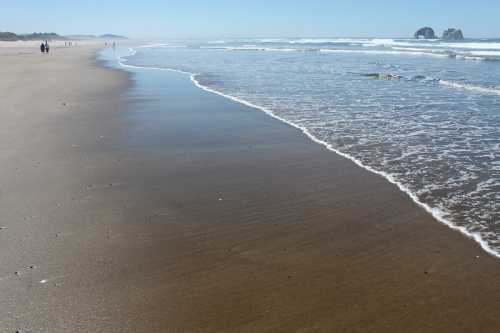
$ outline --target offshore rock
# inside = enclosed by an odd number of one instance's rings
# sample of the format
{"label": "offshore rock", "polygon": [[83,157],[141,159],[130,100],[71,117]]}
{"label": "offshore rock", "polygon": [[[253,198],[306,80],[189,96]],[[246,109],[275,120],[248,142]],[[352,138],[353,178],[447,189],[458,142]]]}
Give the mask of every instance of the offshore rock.
{"label": "offshore rock", "polygon": [[373,73],[367,73],[369,74],[361,74],[362,76],[369,77],[377,79],[388,80],[401,80],[402,78],[402,76],[394,74]]}
{"label": "offshore rock", "polygon": [[442,39],[445,40],[463,40],[464,38],[462,31],[460,29],[450,28],[446,30],[443,33]]}
{"label": "offshore rock", "polygon": [[433,29],[429,27],[424,27],[420,29],[414,34],[414,37],[417,39],[421,38],[428,39],[437,39],[437,38]]}

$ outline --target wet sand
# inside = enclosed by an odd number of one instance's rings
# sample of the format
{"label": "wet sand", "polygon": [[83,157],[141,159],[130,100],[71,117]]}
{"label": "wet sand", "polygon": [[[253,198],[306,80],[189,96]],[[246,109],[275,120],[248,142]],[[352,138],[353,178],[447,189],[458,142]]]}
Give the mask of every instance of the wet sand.
{"label": "wet sand", "polygon": [[94,47],[62,49],[43,59],[39,54],[0,55],[0,152],[2,169],[0,181],[0,332],[45,332],[496,332],[500,326],[500,262],[482,251],[476,243],[438,223],[390,183],[309,141],[302,133],[258,111],[193,87],[187,76],[176,73],[139,70],[128,74],[103,68],[93,61]]}

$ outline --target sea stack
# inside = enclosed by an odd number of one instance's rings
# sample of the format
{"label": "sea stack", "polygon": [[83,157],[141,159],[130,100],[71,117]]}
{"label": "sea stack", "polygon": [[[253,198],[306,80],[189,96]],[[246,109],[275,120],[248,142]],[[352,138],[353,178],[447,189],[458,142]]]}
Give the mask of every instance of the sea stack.
{"label": "sea stack", "polygon": [[443,33],[442,39],[445,40],[463,40],[464,38],[462,31],[460,29],[450,28],[446,30]]}
{"label": "sea stack", "polygon": [[424,27],[420,29],[414,34],[414,37],[417,39],[423,38],[426,39],[437,39],[437,38],[433,29],[429,27]]}

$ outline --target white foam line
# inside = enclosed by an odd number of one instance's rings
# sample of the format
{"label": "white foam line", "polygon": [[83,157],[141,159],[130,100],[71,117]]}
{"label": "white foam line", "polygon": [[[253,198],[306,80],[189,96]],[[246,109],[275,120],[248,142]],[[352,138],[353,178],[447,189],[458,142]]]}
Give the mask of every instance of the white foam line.
{"label": "white foam line", "polygon": [[427,56],[443,58],[449,58],[449,56],[445,54],[440,54],[428,52],[403,51],[379,50],[358,50],[336,49],[320,49],[319,52],[322,53],[352,53],[357,54],[380,55],[398,55],[421,56]]}
{"label": "white foam line", "polygon": [[470,91],[489,94],[495,94],[500,95],[500,90],[498,87],[497,89],[493,88],[483,87],[474,85],[466,84],[444,80],[439,80],[440,84],[445,86],[457,89]]}
{"label": "white foam line", "polygon": [[151,67],[147,67],[130,65],[125,63],[127,60],[120,57],[117,61],[122,67],[146,70],[155,70],[175,72],[189,75],[191,82],[197,87],[205,91],[224,97],[241,104],[261,111],[272,117],[300,130],[304,134],[312,141],[324,146],[329,150],[341,156],[350,160],[360,167],[373,173],[382,176],[391,183],[397,186],[400,190],[408,195],[417,205],[421,207],[438,221],[452,229],[458,231],[467,237],[472,239],[478,243],[484,251],[495,257],[500,258],[500,253],[495,252],[480,236],[480,234],[470,232],[464,227],[455,225],[451,222],[444,218],[445,214],[441,209],[433,208],[419,200],[416,194],[412,192],[408,188],[398,181],[391,175],[382,171],[377,170],[364,164],[358,159],[340,151],[335,148],[330,144],[322,140],[315,137],[308,129],[304,127],[289,121],[275,114],[270,110],[239,98],[218,91],[202,85],[196,78],[199,74],[195,74],[190,72],[169,68]]}

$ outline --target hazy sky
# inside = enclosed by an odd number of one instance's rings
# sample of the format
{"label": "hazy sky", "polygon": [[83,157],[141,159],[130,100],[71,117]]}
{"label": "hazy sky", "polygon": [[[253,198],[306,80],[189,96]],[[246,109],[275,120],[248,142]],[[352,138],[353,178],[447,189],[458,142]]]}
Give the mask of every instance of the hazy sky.
{"label": "hazy sky", "polygon": [[174,38],[197,37],[207,38],[228,37],[284,37],[288,36],[309,37],[344,37],[402,37],[411,36],[417,28],[427,25],[432,26],[439,35],[447,27],[460,27],[468,37],[500,37],[500,0],[366,0],[311,0],[307,1],[281,0],[188,0],[181,1],[157,0],[128,1],[124,0],[17,0],[0,0],[2,15],[0,22],[0,31],[26,32],[41,31],[45,32],[52,31],[64,34],[86,33],[97,34],[110,32],[135,37],[159,37]]}

